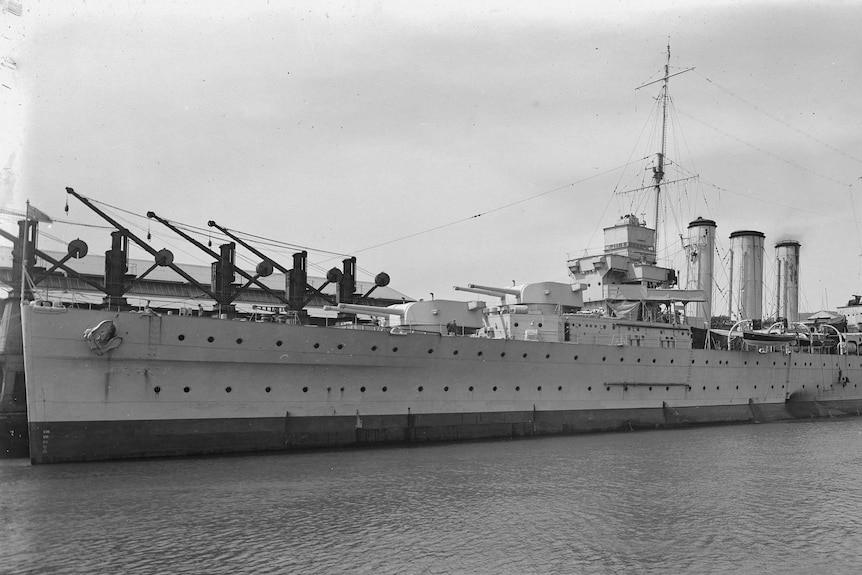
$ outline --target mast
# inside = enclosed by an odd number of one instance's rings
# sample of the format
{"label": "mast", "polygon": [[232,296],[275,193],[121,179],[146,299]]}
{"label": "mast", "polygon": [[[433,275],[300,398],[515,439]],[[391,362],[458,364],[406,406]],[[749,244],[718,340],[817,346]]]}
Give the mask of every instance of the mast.
{"label": "mast", "polygon": [[657,166],[653,170],[654,185],[655,193],[654,219],[655,233],[655,249],[657,254],[659,247],[659,222],[661,190],[661,185],[664,178],[664,161],[666,150],[667,120],[667,108],[669,76],[670,50],[670,46],[668,41],[667,50],[667,58],[660,97],[662,102],[662,121],[661,144],[661,150],[658,154],[657,161]]}
{"label": "mast", "polygon": [[657,255],[659,243],[659,220],[661,201],[661,188],[664,181],[665,171],[665,162],[667,138],[667,123],[669,92],[669,78],[693,70],[693,67],[670,74],[670,45],[668,40],[667,51],[667,58],[662,78],[638,86],[635,90],[660,82],[662,86],[659,97],[662,105],[662,124],[660,153],[658,151],[656,165],[653,169],[653,175],[655,195],[654,214],[655,238],[655,250]]}

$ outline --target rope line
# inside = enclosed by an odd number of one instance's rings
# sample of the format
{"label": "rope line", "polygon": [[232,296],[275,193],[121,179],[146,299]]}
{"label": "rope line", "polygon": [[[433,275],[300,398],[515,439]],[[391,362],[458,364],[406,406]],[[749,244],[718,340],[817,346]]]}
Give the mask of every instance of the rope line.
{"label": "rope line", "polygon": [[749,101],[745,99],[728,89],[722,86],[710,78],[696,72],[700,76],[706,81],[727,94],[789,129],[818,144],[851,160],[862,163],[862,159],[856,157],[843,151],[828,143],[800,129]]}

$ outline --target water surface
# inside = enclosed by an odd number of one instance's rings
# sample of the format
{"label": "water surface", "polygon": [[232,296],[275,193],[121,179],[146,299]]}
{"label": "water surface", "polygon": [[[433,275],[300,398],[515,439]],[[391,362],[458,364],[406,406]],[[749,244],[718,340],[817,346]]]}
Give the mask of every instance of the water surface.
{"label": "water surface", "polygon": [[25,460],[0,460],[0,573],[734,573],[859,573],[862,556],[862,418],[844,419],[425,446],[268,455],[32,466]]}

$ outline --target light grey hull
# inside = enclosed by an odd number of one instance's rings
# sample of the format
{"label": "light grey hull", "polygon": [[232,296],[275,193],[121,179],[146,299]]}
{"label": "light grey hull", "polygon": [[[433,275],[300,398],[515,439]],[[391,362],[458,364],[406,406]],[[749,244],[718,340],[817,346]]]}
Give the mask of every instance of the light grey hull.
{"label": "light grey hull", "polygon": [[[28,307],[24,309],[24,340],[31,461],[41,462],[329,447],[386,443],[462,440],[774,420],[859,413],[861,405],[862,356],[718,351],[505,340],[222,320],[184,316],[165,316],[72,309]],[[122,343],[98,356],[81,334],[105,320],[111,320]]]}

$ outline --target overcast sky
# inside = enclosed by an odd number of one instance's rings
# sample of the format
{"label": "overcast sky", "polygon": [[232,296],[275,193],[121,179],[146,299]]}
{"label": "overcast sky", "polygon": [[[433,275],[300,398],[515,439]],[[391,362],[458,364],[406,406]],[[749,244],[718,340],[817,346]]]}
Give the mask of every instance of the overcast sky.
{"label": "overcast sky", "polygon": [[[53,217],[95,224],[101,221],[72,199],[67,217],[65,188],[142,215],[150,209],[167,218],[204,228],[210,218],[230,228],[313,248],[357,256],[364,280],[385,269],[395,288],[415,298],[458,297],[452,285],[567,281],[566,258],[602,246],[601,229],[629,211],[653,220],[650,198],[612,192],[639,186],[648,175],[644,162],[618,168],[656,151],[654,104],[660,85],[634,89],[661,76],[670,38],[672,72],[696,68],[672,79],[668,159],[699,178],[666,195],[662,257],[679,256],[685,225],[697,215],[717,220],[721,267],[731,231],[750,228],[766,233],[766,276],[771,283],[775,241],[794,238],[802,243],[802,311],[833,308],[862,290],[862,89],[861,2],[827,2],[433,2],[266,3],[262,2],[22,2],[22,16],[3,13],[3,100],[2,203],[19,210],[27,199]],[[107,232],[57,222],[46,232],[64,243],[81,235],[97,253],[109,248]],[[320,275],[341,258],[311,252],[312,273]],[[205,254],[187,246],[175,251],[178,262],[207,262]],[[716,270],[718,308],[726,304],[726,271]],[[146,221],[122,214],[135,232],[146,235]],[[155,248],[166,246],[170,233],[153,226]],[[61,242],[43,236],[40,248],[64,250]],[[289,250],[272,252],[289,267]]]}

